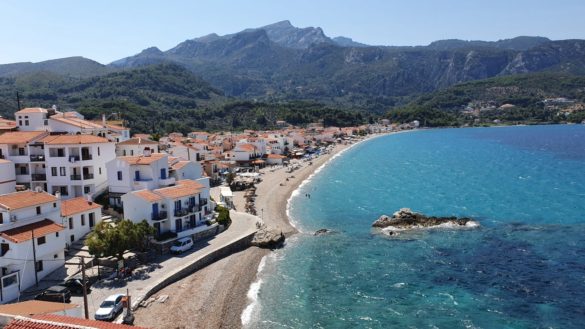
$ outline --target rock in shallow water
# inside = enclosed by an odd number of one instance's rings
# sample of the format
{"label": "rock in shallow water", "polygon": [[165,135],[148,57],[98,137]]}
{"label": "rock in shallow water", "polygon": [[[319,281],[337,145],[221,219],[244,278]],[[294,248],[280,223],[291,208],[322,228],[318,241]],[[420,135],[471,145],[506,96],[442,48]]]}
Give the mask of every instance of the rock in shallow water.
{"label": "rock in shallow water", "polygon": [[260,248],[273,249],[279,248],[283,246],[285,239],[285,235],[281,232],[274,230],[270,230],[264,227],[257,231],[251,243],[252,246],[255,246]]}
{"label": "rock in shallow water", "polygon": [[332,230],[323,228],[316,231],[313,235],[316,236],[326,235],[334,233],[334,231]]}
{"label": "rock in shallow water", "polygon": [[403,208],[393,214],[392,217],[385,215],[380,216],[372,225],[373,227],[380,228],[390,228],[404,230],[420,228],[440,227],[452,227],[456,228],[461,227],[475,227],[479,226],[479,223],[469,218],[463,217],[464,218],[450,217],[429,217],[419,213],[414,212],[408,208]]}

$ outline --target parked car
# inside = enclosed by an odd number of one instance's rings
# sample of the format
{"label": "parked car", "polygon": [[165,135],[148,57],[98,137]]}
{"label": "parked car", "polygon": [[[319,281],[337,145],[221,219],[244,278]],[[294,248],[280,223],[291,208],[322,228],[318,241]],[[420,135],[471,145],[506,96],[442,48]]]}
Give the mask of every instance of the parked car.
{"label": "parked car", "polygon": [[189,237],[185,237],[187,238],[182,238],[177,240],[170,249],[171,253],[177,254],[182,253],[192,248],[194,244],[192,239]]}
{"label": "parked car", "polygon": [[104,300],[95,314],[94,318],[97,320],[107,321],[111,321],[115,319],[120,312],[121,312],[123,308],[123,304],[122,300],[125,294],[114,294],[116,295],[111,295]]}
{"label": "parked car", "polygon": [[39,300],[55,302],[64,303],[70,303],[71,299],[71,292],[66,287],[60,286],[52,286],[36,296],[35,295],[35,300]]}
{"label": "parked car", "polygon": [[[82,280],[83,279],[74,277],[66,280],[62,283],[58,285],[68,288],[72,293],[79,294],[77,295],[83,294],[83,285]],[[91,292],[90,285],[91,287],[90,281],[86,279],[86,293],[90,293]]]}

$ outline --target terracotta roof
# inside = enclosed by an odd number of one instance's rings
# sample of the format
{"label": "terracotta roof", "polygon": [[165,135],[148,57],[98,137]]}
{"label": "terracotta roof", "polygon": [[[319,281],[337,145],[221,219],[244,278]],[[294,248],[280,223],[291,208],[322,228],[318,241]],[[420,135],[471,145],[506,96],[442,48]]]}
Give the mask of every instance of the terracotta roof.
{"label": "terracotta roof", "polygon": [[27,301],[9,304],[0,305],[0,313],[3,314],[17,315],[28,316],[36,314],[52,313],[69,309],[73,309],[80,306],[78,306],[75,304],[65,304],[61,303],[44,301],[36,300]]}
{"label": "terracotta roof", "polygon": [[286,158],[286,156],[275,154],[269,154],[268,153],[267,158],[274,159],[282,159]]}
{"label": "terracotta roof", "polygon": [[64,226],[58,224],[48,219],[44,219],[44,220],[30,224],[7,230],[0,233],[0,237],[4,238],[16,243],[27,241],[32,239],[32,230],[34,230],[34,236],[39,237],[64,230]]}
{"label": "terracotta roof", "polygon": [[171,198],[171,199],[184,197],[200,193],[202,188],[205,187],[201,184],[192,180],[181,180],[176,182],[177,185],[170,187],[163,188],[154,190],[153,192],[166,198]]}
{"label": "terracotta roof", "polygon": [[74,126],[78,128],[85,129],[103,129],[104,127],[98,124],[73,116],[53,116],[49,119],[53,120],[66,124]]}
{"label": "terracotta roof", "polygon": [[149,202],[156,202],[162,200],[162,197],[159,195],[149,190],[138,190],[140,191],[131,192],[135,195]]}
{"label": "terracotta roof", "polygon": [[15,112],[15,114],[19,114],[34,113],[47,113],[48,111],[49,110],[42,108],[38,107],[36,108],[25,108],[19,111]]}
{"label": "terracotta roof", "polygon": [[254,145],[250,144],[240,144],[235,147],[235,149],[237,149],[249,152],[253,152],[256,148]]}
{"label": "terracotta roof", "polygon": [[192,161],[183,160],[185,161],[180,161],[175,163],[171,165],[171,169],[177,170],[182,168],[191,162]]}
{"label": "terracotta roof", "polygon": [[112,130],[117,130],[121,131],[125,130],[129,130],[130,128],[118,125],[106,123],[106,127]]}
{"label": "terracotta roof", "polygon": [[68,216],[79,213],[83,212],[92,211],[90,210],[101,208],[101,205],[94,202],[89,201],[83,197],[78,197],[72,199],[61,201],[61,216]]}
{"label": "terracotta roof", "polygon": [[79,135],[56,135],[47,137],[42,140],[45,144],[53,145],[76,144],[84,144],[107,143],[111,143],[107,139],[98,136],[83,134]]}
{"label": "terracotta roof", "polygon": [[74,317],[52,314],[44,314],[40,315],[36,315],[31,318],[18,317],[7,325],[5,328],[12,329],[67,329],[71,328],[80,329],[127,329],[131,328],[140,329],[147,329],[143,327],[131,326],[109,322],[92,320]]}
{"label": "terracotta roof", "polygon": [[7,132],[1,135],[0,136],[0,144],[25,144],[49,135],[49,133],[44,131],[16,131],[14,132]]}
{"label": "terracotta roof", "polygon": [[148,165],[161,159],[168,156],[168,154],[162,153],[153,153],[149,156],[143,156],[145,155],[136,156],[126,156],[118,157],[118,160],[119,159],[128,163],[128,164],[135,165]]}
{"label": "terracotta roof", "polygon": [[40,205],[46,203],[58,201],[57,197],[56,197],[46,192],[38,192],[27,190],[28,191],[17,192],[1,195],[0,196],[0,207],[4,208],[8,210],[12,210],[35,206]]}
{"label": "terracotta roof", "polygon": [[132,138],[125,141],[118,143],[118,145],[156,145],[159,143],[148,139],[142,138]]}
{"label": "terracotta roof", "polygon": [[16,121],[14,121],[6,119],[0,117],[0,130],[8,130],[15,129],[16,127]]}

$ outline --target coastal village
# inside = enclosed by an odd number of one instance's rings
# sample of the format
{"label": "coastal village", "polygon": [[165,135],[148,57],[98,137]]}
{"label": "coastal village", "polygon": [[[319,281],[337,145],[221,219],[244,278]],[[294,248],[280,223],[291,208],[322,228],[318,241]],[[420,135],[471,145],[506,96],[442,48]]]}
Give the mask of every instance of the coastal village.
{"label": "coastal village", "polygon": [[[278,222],[275,203],[285,202],[296,185],[332,154],[370,135],[418,128],[419,122],[393,126],[387,119],[375,124],[346,128],[328,127],[315,123],[303,128],[294,127],[281,120],[276,123],[281,129],[271,131],[215,132],[194,131],[188,134],[172,133],[155,139],[147,134],[134,134],[120,121],[91,121],[75,111],[62,112],[54,108],[26,108],[15,112],[15,120],[0,119],[0,304],[0,322],[8,328],[20,328],[17,323],[31,321],[103,328],[93,319],[132,323],[136,309],[173,299],[167,295],[155,295],[163,288],[203,268],[207,265],[252,245],[274,249],[294,229]],[[113,251],[137,227],[148,227],[135,247]],[[119,228],[122,235],[113,242],[102,237]],[[102,308],[109,303],[109,309],[104,314]]]}

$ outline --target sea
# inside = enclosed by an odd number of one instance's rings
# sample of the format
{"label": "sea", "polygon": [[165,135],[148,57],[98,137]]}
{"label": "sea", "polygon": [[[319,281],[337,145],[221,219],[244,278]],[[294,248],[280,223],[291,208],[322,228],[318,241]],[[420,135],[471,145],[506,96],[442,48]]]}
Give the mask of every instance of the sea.
{"label": "sea", "polygon": [[[247,295],[253,303],[241,315],[246,328],[585,328],[585,125],[553,125],[507,127],[422,130],[379,137],[358,144],[333,159],[300,187],[289,200],[289,214],[300,233],[289,239],[286,246],[263,259],[256,281]],[[423,229],[391,236],[372,229],[371,224],[382,214],[390,215],[402,207],[429,215],[473,217],[481,226],[474,229]],[[332,234],[313,236],[315,231],[324,228],[332,230]]]}

